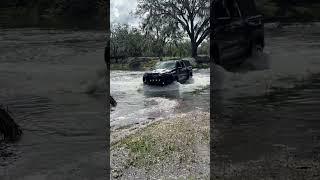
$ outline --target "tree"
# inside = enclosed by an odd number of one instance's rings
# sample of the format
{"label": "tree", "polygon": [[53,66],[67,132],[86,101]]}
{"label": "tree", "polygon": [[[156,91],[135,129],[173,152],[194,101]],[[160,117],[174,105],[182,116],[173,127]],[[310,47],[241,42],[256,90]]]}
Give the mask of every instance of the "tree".
{"label": "tree", "polygon": [[141,56],[144,48],[144,40],[143,36],[139,30],[140,29],[133,28],[128,25],[124,24],[124,25],[119,24],[114,26],[113,26],[111,30],[110,45],[110,49],[111,57],[117,59],[129,57],[136,57]]}
{"label": "tree", "polygon": [[165,20],[166,24],[169,23],[173,27],[182,28],[187,34],[190,39],[192,50],[192,57],[196,57],[198,47],[209,34],[209,24],[210,18],[209,11],[210,5],[209,0],[139,0],[137,9],[136,14],[143,18],[144,23],[154,27],[159,25],[160,20]]}
{"label": "tree", "polygon": [[174,24],[170,19],[166,18],[160,18],[156,16],[151,16],[153,17],[148,17],[145,21],[142,26],[142,30],[145,32],[145,37],[149,36],[152,44],[154,48],[153,50],[157,55],[160,59],[164,54],[164,51],[166,44],[170,38],[174,36],[176,30],[178,30]]}

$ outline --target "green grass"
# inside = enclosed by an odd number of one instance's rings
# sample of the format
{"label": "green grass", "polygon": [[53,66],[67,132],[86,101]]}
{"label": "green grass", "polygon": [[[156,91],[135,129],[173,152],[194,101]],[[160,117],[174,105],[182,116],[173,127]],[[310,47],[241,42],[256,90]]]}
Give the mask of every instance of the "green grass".
{"label": "green grass", "polygon": [[143,65],[143,69],[146,70],[150,69],[155,66],[156,63],[160,61],[157,59],[153,59],[147,62]]}
{"label": "green grass", "polygon": [[177,150],[177,148],[175,144],[169,143],[164,143],[161,149],[159,146],[156,138],[152,136],[145,135],[141,135],[143,136],[132,138],[130,138],[122,142],[122,143],[126,148],[130,150],[132,160],[131,161],[133,166],[148,166],[156,163],[165,159],[167,155],[168,155],[172,154],[170,153]]}
{"label": "green grass", "polygon": [[127,71],[131,69],[129,68],[128,64],[113,64],[115,63],[111,64],[110,69],[113,70],[123,70]]}
{"label": "green grass", "polygon": [[[131,136],[121,141],[118,145],[126,148],[129,150],[131,159],[131,165],[140,167],[143,166],[149,166],[161,161],[165,160],[166,157],[174,152],[179,150],[178,146],[174,142],[167,139],[163,136],[173,136],[169,135],[164,135],[164,131],[163,126],[157,123],[148,127],[142,132]],[[171,130],[166,128],[169,132]]]}

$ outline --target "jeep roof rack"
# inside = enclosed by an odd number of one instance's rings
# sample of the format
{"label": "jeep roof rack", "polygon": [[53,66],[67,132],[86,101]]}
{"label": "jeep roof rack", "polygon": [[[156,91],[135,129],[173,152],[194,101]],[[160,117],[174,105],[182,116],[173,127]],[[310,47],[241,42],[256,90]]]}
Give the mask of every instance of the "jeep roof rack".
{"label": "jeep roof rack", "polygon": [[[255,0],[228,0],[231,1],[237,1],[241,12],[242,17],[255,16],[259,14],[257,10]],[[212,4],[213,5],[218,2],[224,1],[228,1],[226,0],[215,0],[211,2]],[[210,12],[213,13],[215,12]],[[211,10],[213,10],[212,8]]]}

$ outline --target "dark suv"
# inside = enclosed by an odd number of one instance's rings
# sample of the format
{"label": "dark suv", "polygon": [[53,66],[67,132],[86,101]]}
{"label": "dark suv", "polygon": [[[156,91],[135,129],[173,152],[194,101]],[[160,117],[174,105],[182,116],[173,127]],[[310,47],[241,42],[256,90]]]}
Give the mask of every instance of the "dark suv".
{"label": "dark suv", "polygon": [[213,0],[211,6],[211,16],[214,17],[210,19],[211,29],[211,50],[213,59],[216,64],[223,65],[238,63],[244,60],[239,57],[251,56],[254,51],[263,51],[264,45],[264,26],[262,20],[262,15],[259,14],[256,8],[255,1],[253,0]]}
{"label": "dark suv", "polygon": [[175,81],[177,81],[181,83],[183,83],[189,79],[192,74],[192,67],[189,61],[185,60],[169,60],[171,61],[166,61],[158,62],[155,66],[151,72],[147,72],[144,74],[143,79],[144,84],[151,85],[166,85],[170,84]]}

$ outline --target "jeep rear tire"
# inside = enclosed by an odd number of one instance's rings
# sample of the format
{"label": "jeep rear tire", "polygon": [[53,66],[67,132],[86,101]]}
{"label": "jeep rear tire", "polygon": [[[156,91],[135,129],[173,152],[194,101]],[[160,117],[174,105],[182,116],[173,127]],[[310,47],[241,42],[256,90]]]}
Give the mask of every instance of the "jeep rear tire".
{"label": "jeep rear tire", "polygon": [[257,41],[255,41],[251,43],[248,55],[250,57],[257,55],[263,52],[263,48],[264,50],[262,43]]}

